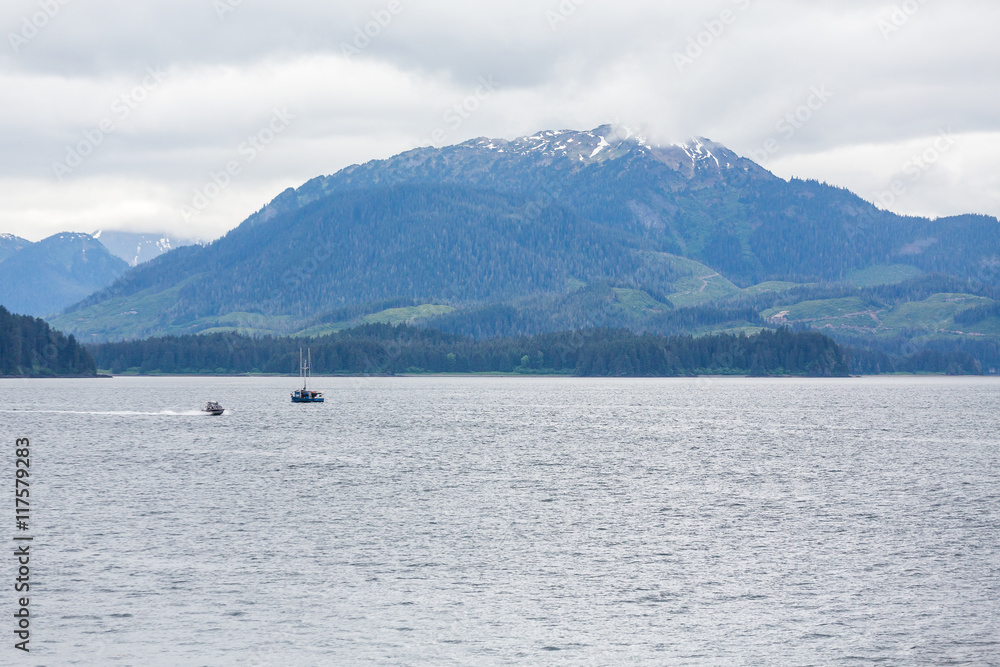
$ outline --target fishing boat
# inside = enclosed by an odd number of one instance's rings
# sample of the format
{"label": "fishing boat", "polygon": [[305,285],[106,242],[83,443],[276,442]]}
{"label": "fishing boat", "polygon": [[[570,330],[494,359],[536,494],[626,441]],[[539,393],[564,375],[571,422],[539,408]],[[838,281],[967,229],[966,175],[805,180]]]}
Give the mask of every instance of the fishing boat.
{"label": "fishing boat", "polygon": [[311,348],[304,358],[302,350],[300,347],[300,378],[303,384],[302,389],[292,392],[291,399],[293,403],[323,403],[324,399],[321,392],[314,391],[307,389],[308,380],[311,376]]}
{"label": "fishing boat", "polygon": [[210,401],[202,411],[206,413],[211,416],[219,416],[224,413],[224,409],[219,403],[214,401]]}

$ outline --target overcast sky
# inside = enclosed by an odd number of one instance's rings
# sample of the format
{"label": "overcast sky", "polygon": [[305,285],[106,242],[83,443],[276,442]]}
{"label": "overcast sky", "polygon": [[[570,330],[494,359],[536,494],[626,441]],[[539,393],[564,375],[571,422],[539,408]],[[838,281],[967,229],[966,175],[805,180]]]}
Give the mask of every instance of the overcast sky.
{"label": "overcast sky", "polygon": [[973,212],[1000,216],[1000,6],[996,0],[910,0],[894,3],[854,0],[489,0],[360,0],[322,3],[303,0],[4,0],[0,14],[0,143],[0,230],[36,240],[60,231],[129,230],[211,239],[234,227],[284,189],[351,165],[433,143],[450,144],[481,136],[512,138],[544,129],[589,129],[610,121],[643,129],[650,139],[668,143],[704,135],[756,160],[781,177],[815,178],[846,187],[892,211],[934,216]]}

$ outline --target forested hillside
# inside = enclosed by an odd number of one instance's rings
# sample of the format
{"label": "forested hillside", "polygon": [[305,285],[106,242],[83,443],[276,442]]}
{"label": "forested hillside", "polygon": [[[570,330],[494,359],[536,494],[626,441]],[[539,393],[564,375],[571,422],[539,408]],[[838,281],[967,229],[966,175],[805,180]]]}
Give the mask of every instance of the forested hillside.
{"label": "forested hillside", "polygon": [[363,190],[309,205],[307,209],[266,223],[246,226],[206,248],[181,248],[132,271],[108,290],[85,301],[85,305],[101,303],[108,298],[151,290],[174,289],[171,307],[150,314],[161,326],[229,312],[260,312],[267,315],[303,318],[339,305],[374,302],[396,297],[472,301],[564,289],[571,276],[586,280],[634,273],[639,263],[621,233],[558,208],[546,208],[533,217],[522,215],[528,202],[523,197],[456,186],[401,186],[390,189]]}
{"label": "forested hillside", "polygon": [[96,365],[90,353],[80,345],[72,335],[68,337],[53,329],[43,320],[34,317],[12,314],[0,305],[0,377],[47,377],[62,376],[91,377],[96,375]]}

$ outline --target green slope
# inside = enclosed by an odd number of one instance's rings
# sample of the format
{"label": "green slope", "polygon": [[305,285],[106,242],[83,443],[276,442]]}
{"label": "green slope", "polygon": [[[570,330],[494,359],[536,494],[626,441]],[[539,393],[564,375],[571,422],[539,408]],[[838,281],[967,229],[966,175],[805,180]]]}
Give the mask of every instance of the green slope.
{"label": "green slope", "polygon": [[918,268],[912,265],[879,265],[851,271],[847,277],[847,282],[859,287],[898,284],[924,273]]}
{"label": "green slope", "polygon": [[293,335],[297,336],[318,337],[366,324],[389,324],[393,325],[412,324],[424,319],[448,314],[454,312],[455,308],[445,305],[424,304],[418,306],[388,309],[375,313],[346,321],[315,326],[297,331]]}
{"label": "green slope", "polygon": [[887,328],[896,330],[907,329],[923,329],[931,332],[948,333],[957,333],[961,328],[954,321],[955,314],[973,307],[993,303],[992,299],[966,294],[937,294],[923,301],[906,303],[893,309],[882,317],[884,323]]}
{"label": "green slope", "polygon": [[793,305],[776,307],[763,311],[762,315],[772,323],[781,325],[804,324],[815,328],[836,330],[846,333],[881,336],[900,336],[917,332],[921,335],[965,335],[978,332],[977,327],[981,328],[983,335],[997,330],[989,319],[973,327],[961,327],[955,323],[954,316],[961,311],[981,305],[993,303],[992,299],[968,294],[943,293],[934,295],[924,300],[907,302],[891,307],[874,306],[857,297],[799,302]]}
{"label": "green slope", "polygon": [[740,292],[739,288],[712,268],[695,260],[667,253],[648,252],[641,254],[649,266],[661,268],[676,276],[666,297],[676,307],[688,307],[736,295]]}

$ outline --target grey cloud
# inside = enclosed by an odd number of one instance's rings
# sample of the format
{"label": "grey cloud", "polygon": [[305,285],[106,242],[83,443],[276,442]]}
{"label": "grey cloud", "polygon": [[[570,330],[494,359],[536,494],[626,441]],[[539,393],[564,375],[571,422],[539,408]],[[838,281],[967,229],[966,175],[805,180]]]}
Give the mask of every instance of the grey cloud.
{"label": "grey cloud", "polygon": [[[175,191],[179,201],[278,105],[295,108],[300,117],[281,147],[259,163],[241,188],[302,179],[426,142],[450,105],[468,95],[479,76],[494,75],[503,88],[458,129],[448,129],[450,143],[480,135],[509,137],[548,127],[589,127],[615,120],[645,127],[651,136],[671,142],[702,134],[748,155],[776,136],[781,146],[774,159],[821,157],[840,148],[871,144],[890,145],[934,134],[940,127],[987,136],[997,133],[998,50],[992,31],[1000,22],[1000,6],[984,0],[927,0],[899,26],[893,25],[892,2],[777,0],[717,0],[707,3],[643,0],[398,1],[402,10],[386,19],[391,0],[321,3],[304,0],[152,0],[134,3],[70,0],[17,50],[0,45],[0,74],[5,105],[0,106],[0,179],[29,179],[39,193],[71,192],[52,178],[52,162],[106,116],[111,103],[135,84],[147,67],[172,68],[177,75],[141,105],[70,179],[133,179],[149,185],[149,192]],[[44,3],[60,0],[10,0],[0,12],[0,27],[8,39]],[[813,86],[826,86],[835,95],[789,136],[779,123],[806,103]],[[944,202],[952,185],[928,178],[928,201]],[[341,53],[367,26],[374,36],[347,61]],[[693,42],[701,47],[689,65],[677,66]],[[969,198],[955,195],[948,210],[958,213]],[[244,211],[233,207],[228,225],[236,225]],[[14,211],[14,220],[38,218]],[[996,179],[975,181],[991,188]],[[233,10],[217,13],[220,2]],[[997,201],[995,192],[980,201]]]}

